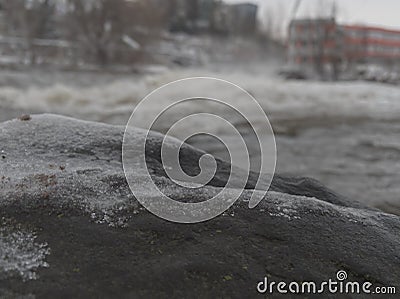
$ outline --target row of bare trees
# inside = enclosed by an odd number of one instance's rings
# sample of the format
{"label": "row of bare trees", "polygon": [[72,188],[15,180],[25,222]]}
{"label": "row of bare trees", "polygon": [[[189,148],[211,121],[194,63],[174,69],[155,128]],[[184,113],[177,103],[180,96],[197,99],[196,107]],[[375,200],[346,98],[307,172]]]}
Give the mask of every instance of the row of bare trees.
{"label": "row of bare trees", "polygon": [[[94,62],[105,65],[121,58],[121,51],[129,52],[129,44],[123,44],[124,37],[139,45],[144,45],[157,35],[166,22],[166,7],[155,7],[161,1],[145,0],[130,1],[120,0],[15,0],[11,1],[3,1],[2,8],[6,26],[4,35],[25,39],[25,45],[31,53],[31,62],[35,63],[34,43],[39,39],[61,40],[68,41],[72,47],[80,50],[76,52]],[[131,43],[130,56],[140,55],[135,53]]]}
{"label": "row of bare trees", "polygon": [[[71,46],[73,55],[80,59],[102,65],[108,65],[123,59],[142,59],[145,51],[140,51],[136,45],[140,45],[142,49],[149,43],[158,39],[161,31],[169,27],[177,16],[177,12],[184,1],[188,22],[195,22],[199,15],[199,0],[68,0],[0,0],[0,4],[5,20],[5,32],[0,32],[0,35],[20,38],[24,40],[24,50],[30,57],[30,62],[34,64],[39,56],[43,56],[42,49],[37,47],[37,39],[68,41]],[[268,11],[265,15],[265,35],[273,39],[280,39],[284,30],[284,6],[280,5],[275,11]],[[215,0],[215,5],[222,4],[221,0]]]}

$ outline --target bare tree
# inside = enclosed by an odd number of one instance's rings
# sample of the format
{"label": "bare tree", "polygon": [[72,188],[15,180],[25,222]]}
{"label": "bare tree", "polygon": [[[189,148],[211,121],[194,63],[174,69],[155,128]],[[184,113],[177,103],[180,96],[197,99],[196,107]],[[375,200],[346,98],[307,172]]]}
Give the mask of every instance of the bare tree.
{"label": "bare tree", "polygon": [[[314,33],[316,34],[314,47],[313,51],[315,70],[320,77],[325,77],[325,65],[329,64],[332,69],[332,79],[337,81],[339,74],[339,67],[341,60],[341,46],[342,39],[336,25],[336,21],[338,10],[337,5],[335,1],[319,0],[314,8],[315,10],[317,20],[315,25],[318,25]],[[332,43],[331,48],[327,47],[327,43]]]}
{"label": "bare tree", "polygon": [[280,2],[273,7],[269,7],[264,10],[264,18],[263,31],[265,32],[269,39],[278,41],[282,41],[284,40],[285,18],[284,20],[285,9],[282,3]]}
{"label": "bare tree", "polygon": [[15,0],[11,1],[4,1],[3,6],[5,13],[5,17],[7,21],[7,31],[9,35],[21,37],[25,39],[30,56],[30,61],[33,65],[36,61],[36,54],[34,40],[36,39],[48,37],[52,32],[52,24],[56,2],[55,0]]}
{"label": "bare tree", "polygon": [[79,43],[88,53],[86,54],[93,56],[98,63],[105,65],[109,63],[111,47],[119,42],[125,26],[123,15],[125,5],[125,1],[121,0],[68,0],[68,9],[66,23],[68,30],[67,34],[69,39]]}
{"label": "bare tree", "polygon": [[5,1],[3,5],[7,22],[8,31],[17,36],[32,38],[44,38],[49,32],[52,18],[54,14],[55,4],[56,0],[15,0],[13,1]]}
{"label": "bare tree", "polygon": [[150,0],[145,1],[105,0],[68,0],[68,10],[66,18],[66,28],[68,28],[68,39],[74,41],[78,44],[85,50],[86,54],[93,57],[95,62],[105,66],[114,60],[118,58],[116,53],[122,46],[121,40],[128,36],[130,40],[134,40],[142,44],[153,38],[154,32],[158,31],[164,24],[167,12],[161,7],[156,7],[157,2]]}

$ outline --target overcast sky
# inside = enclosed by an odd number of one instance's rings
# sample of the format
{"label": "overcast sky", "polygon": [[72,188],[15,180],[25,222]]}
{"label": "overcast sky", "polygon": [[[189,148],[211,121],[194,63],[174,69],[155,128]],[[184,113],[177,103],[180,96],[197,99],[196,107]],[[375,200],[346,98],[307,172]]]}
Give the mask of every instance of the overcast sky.
{"label": "overcast sky", "polygon": [[[400,0],[336,0],[338,15],[338,21],[343,23],[377,25],[390,28],[400,29]],[[227,2],[251,2],[258,3],[260,6],[259,14],[261,19],[266,15],[265,11],[269,9],[274,15],[283,17],[286,25],[290,17],[295,0],[224,0]],[[299,17],[315,16],[319,3],[326,3],[325,6],[327,6],[326,11],[331,10],[327,8],[332,6],[333,0],[303,0],[296,16]]]}

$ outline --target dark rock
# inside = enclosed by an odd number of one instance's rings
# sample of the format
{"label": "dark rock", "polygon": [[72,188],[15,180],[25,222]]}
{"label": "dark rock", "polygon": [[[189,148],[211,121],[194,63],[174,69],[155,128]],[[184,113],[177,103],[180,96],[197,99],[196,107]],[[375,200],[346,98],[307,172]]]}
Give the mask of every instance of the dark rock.
{"label": "dark rock", "polygon": [[[268,196],[254,209],[248,209],[246,199],[255,185],[257,174],[251,174],[243,196],[225,214],[206,222],[192,225],[176,224],[158,218],[140,206],[129,190],[121,165],[121,147],[124,128],[51,115],[33,115],[29,122],[14,120],[0,124],[0,150],[7,159],[0,159],[0,258],[0,297],[34,295],[38,298],[64,298],[219,297],[251,298],[257,295],[256,286],[265,276],[274,281],[323,281],[336,278],[337,270],[346,270],[349,281],[369,281],[375,285],[398,286],[400,279],[400,217],[365,208],[360,204],[342,197],[312,179],[275,176]],[[159,158],[161,135],[154,133],[148,145],[148,164],[156,181],[170,190],[180,200],[204,200],[210,192],[217,192],[226,182],[230,167],[227,163],[218,160],[218,172],[209,185],[198,192],[179,189],[165,176]],[[196,173],[201,152],[187,145],[181,152],[182,167],[189,173]]]}

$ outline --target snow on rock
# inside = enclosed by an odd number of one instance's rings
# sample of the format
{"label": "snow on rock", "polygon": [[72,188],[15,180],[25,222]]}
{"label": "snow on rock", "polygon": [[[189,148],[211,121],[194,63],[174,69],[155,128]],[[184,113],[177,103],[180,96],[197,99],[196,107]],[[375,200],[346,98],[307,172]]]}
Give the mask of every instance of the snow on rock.
{"label": "snow on rock", "polygon": [[50,251],[46,243],[38,243],[36,240],[36,235],[19,228],[11,227],[1,222],[0,233],[0,281],[9,278],[17,276],[22,278],[24,281],[37,279],[37,275],[36,270],[42,267],[49,267],[48,263],[45,260]]}

